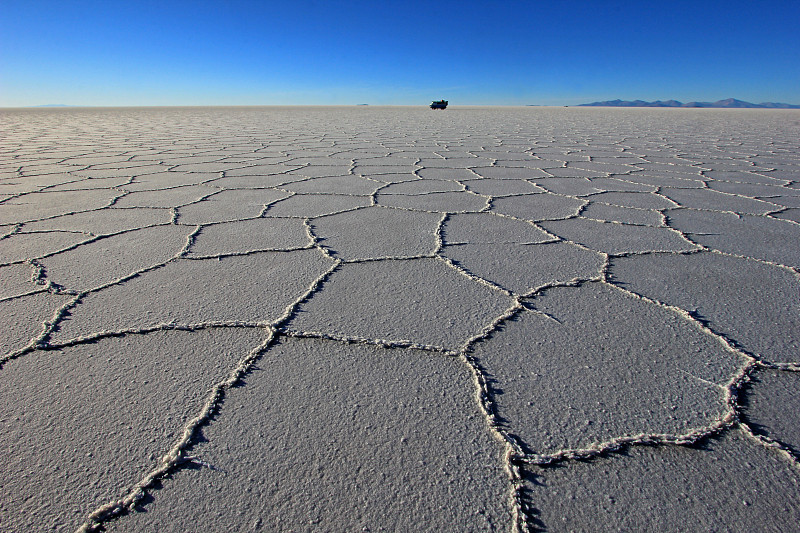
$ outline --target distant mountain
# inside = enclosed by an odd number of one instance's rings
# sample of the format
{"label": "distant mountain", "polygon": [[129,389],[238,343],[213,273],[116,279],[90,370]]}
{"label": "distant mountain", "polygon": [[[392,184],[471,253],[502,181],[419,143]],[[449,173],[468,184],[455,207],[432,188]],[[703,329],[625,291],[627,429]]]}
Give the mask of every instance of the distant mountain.
{"label": "distant mountain", "polygon": [[787,109],[800,109],[800,105],[795,105],[783,103],[765,102],[757,104],[731,98],[714,102],[694,102],[683,103],[677,100],[657,101],[649,102],[641,100],[627,101],[617,100],[579,104],[581,106],[627,107],[672,107],[695,108],[764,108]]}

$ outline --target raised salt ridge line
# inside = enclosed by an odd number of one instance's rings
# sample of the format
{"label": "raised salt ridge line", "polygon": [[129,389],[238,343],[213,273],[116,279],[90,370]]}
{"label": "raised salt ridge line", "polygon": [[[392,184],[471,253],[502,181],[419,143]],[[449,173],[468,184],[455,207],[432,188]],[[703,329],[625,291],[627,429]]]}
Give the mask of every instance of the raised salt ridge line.
{"label": "raised salt ridge line", "polygon": [[738,529],[757,522],[789,530],[800,520],[800,409],[795,392],[800,371],[800,222],[800,127],[796,112],[705,112],[700,116],[637,110],[475,109],[432,114],[423,109],[197,109],[75,113],[8,111],[1,113],[0,190],[0,331],[0,442],[10,457],[0,464],[0,478],[6,481],[0,519],[10,530],[152,531],[178,529],[262,529],[494,531],[679,528],[689,521],[708,529]]}

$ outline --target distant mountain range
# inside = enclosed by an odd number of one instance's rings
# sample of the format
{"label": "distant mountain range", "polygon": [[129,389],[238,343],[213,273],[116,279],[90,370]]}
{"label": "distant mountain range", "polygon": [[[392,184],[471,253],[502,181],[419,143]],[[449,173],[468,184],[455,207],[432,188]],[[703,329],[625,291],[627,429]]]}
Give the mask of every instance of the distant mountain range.
{"label": "distant mountain range", "polygon": [[685,103],[675,100],[659,101],[649,102],[641,100],[627,101],[617,100],[579,104],[581,106],[629,107],[672,107],[695,108],[761,108],[784,109],[800,109],[800,105],[795,105],[783,103],[767,102],[756,104],[731,98],[712,102],[691,102]]}

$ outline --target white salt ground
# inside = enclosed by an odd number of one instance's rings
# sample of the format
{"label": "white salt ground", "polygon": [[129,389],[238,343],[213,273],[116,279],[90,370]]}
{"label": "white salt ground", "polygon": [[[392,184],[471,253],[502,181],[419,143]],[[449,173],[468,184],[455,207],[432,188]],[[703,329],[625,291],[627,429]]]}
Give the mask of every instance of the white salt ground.
{"label": "white salt ground", "polygon": [[434,113],[424,108],[214,108],[1,110],[0,115],[0,480],[0,531],[581,531],[745,531],[795,531],[800,520],[800,393],[800,223],[800,112],[788,110],[533,108],[452,108]]}

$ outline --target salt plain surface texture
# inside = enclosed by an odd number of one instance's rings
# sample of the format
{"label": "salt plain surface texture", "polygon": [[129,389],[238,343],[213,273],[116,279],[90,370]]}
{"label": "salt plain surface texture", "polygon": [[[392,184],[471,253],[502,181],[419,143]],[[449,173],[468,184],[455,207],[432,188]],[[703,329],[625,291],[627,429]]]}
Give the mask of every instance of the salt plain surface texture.
{"label": "salt plain surface texture", "polygon": [[800,395],[800,111],[458,107],[434,114],[426,108],[264,108],[0,110],[0,492],[0,531],[185,531],[189,530],[334,531],[572,531],[576,530],[741,531],[754,524],[767,531],[796,531],[800,515],[800,443],[797,399]]}

